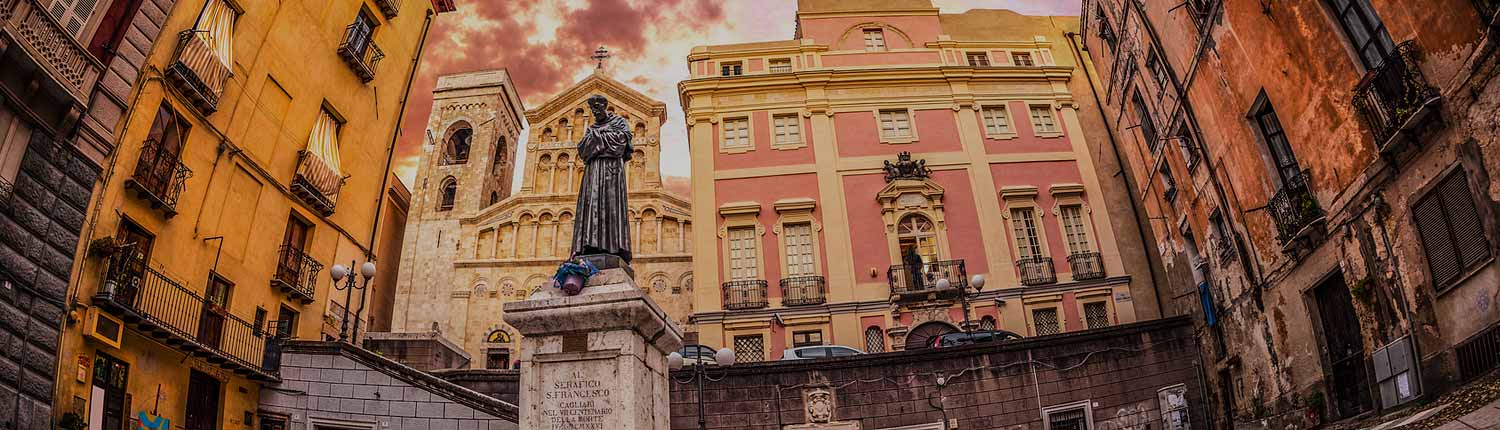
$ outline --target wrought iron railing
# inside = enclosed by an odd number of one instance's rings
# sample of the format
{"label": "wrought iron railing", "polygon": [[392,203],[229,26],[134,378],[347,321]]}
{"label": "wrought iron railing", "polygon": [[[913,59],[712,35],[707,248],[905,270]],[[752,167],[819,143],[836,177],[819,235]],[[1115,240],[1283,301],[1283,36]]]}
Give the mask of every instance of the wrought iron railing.
{"label": "wrought iron railing", "polygon": [[1269,208],[1278,231],[1277,239],[1284,246],[1304,234],[1305,230],[1324,218],[1324,213],[1311,192],[1308,183],[1309,174],[1305,170],[1286,180],[1269,202]]}
{"label": "wrought iron railing", "polygon": [[387,18],[395,18],[399,13],[399,0],[374,0],[378,7]]}
{"label": "wrought iron railing", "polygon": [[749,280],[737,280],[725,282],[721,285],[724,309],[729,310],[758,309],[768,306],[768,283],[764,280],[753,279]]}
{"label": "wrought iron railing", "polygon": [[275,380],[277,369],[264,366],[270,348],[274,349],[279,343],[245,320],[231,314],[219,304],[213,303],[156,270],[134,260],[135,253],[125,252],[111,259],[94,302],[103,308],[116,314],[143,334],[162,340],[167,345],[201,357],[224,368],[258,379]]}
{"label": "wrought iron railing", "polygon": [[343,40],[338,49],[338,53],[360,78],[365,82],[373,80],[378,63],[384,56],[383,52],[373,40],[372,31],[363,24],[357,22],[346,27],[346,33]]}
{"label": "wrought iron railing", "polygon": [[1360,117],[1372,131],[1380,148],[1384,150],[1387,144],[1413,117],[1422,112],[1429,103],[1438,99],[1437,90],[1429,85],[1418,64],[1417,49],[1413,41],[1409,40],[1398,45],[1386,57],[1380,66],[1367,72],[1354,91],[1353,103]]}
{"label": "wrought iron railing", "polygon": [[145,199],[154,207],[160,209],[170,218],[176,214],[176,203],[185,185],[185,180],[193,174],[180,160],[180,148],[175,152],[166,150],[163,143],[154,139],[148,139],[143,143],[133,175],[127,179],[126,185],[135,188],[140,196]]}
{"label": "wrought iron railing", "polygon": [[101,74],[103,67],[98,60],[47,12],[47,8],[39,0],[0,0],[0,31],[7,33],[12,40],[19,41],[26,53],[65,89],[79,104],[87,101],[88,94]]}
{"label": "wrought iron railing", "polygon": [[823,304],[827,299],[827,290],[824,276],[800,276],[781,279],[780,284],[783,306],[797,306]]}
{"label": "wrought iron railing", "polygon": [[1480,22],[1486,26],[1495,25],[1493,19],[1500,8],[1500,0],[1471,0],[1474,6],[1478,12],[1479,16]]}
{"label": "wrought iron railing", "polygon": [[175,84],[177,89],[197,107],[206,114],[215,112],[225,83],[232,73],[228,65],[218,58],[202,30],[189,29],[179,33],[177,46],[174,55],[175,59],[164,74],[167,79]]}
{"label": "wrought iron railing", "polygon": [[941,260],[915,265],[893,265],[888,268],[887,277],[890,290],[892,295],[914,293],[931,292],[939,290],[939,280],[947,279],[949,289],[963,291],[967,286],[967,276],[963,260]]}
{"label": "wrought iron railing", "polygon": [[323,265],[308,255],[299,247],[288,244],[283,244],[278,251],[277,270],[271,282],[273,286],[278,288],[306,304],[313,302],[317,277]]}
{"label": "wrought iron railing", "polygon": [[1056,274],[1052,258],[1048,257],[1044,257],[1035,256],[1021,258],[1016,263],[1022,285],[1038,285],[1056,283]]}
{"label": "wrought iron railing", "polygon": [[1067,257],[1074,281],[1083,280],[1087,280],[1100,279],[1105,277],[1105,271],[1102,256],[1099,252],[1081,252],[1071,254]]}

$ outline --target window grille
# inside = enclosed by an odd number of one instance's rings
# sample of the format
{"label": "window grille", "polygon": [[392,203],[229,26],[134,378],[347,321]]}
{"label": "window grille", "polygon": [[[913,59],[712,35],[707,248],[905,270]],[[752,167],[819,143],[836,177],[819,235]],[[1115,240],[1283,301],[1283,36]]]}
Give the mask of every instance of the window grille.
{"label": "window grille", "polygon": [[865,353],[876,353],[885,351],[885,335],[879,327],[872,326],[865,330]]}
{"label": "window grille", "polygon": [[1106,303],[1099,300],[1099,302],[1084,303],[1083,308],[1086,324],[1089,329],[1104,328],[1109,326],[1109,317]]}
{"label": "window grille", "polygon": [[764,346],[764,338],[760,335],[752,335],[748,336],[738,336],[734,337],[734,350],[736,354],[736,362],[740,362],[744,363],[765,361]]}
{"label": "window grille", "polygon": [[1050,308],[1035,309],[1032,311],[1034,328],[1037,336],[1043,336],[1061,333],[1061,329],[1056,308]]}

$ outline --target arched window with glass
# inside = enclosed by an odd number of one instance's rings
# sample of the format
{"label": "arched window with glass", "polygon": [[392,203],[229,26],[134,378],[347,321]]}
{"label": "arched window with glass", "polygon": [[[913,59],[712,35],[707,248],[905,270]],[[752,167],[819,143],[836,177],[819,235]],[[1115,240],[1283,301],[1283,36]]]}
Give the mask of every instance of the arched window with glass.
{"label": "arched window with glass", "polygon": [[939,259],[938,237],[934,223],[926,215],[915,213],[902,216],[897,226],[898,246],[901,256],[907,255],[908,251],[914,249],[922,259],[924,263],[930,263]]}
{"label": "arched window with glass", "polygon": [[439,201],[438,211],[448,211],[453,209],[455,203],[457,186],[456,179],[450,176],[443,181],[441,186],[440,203]]}

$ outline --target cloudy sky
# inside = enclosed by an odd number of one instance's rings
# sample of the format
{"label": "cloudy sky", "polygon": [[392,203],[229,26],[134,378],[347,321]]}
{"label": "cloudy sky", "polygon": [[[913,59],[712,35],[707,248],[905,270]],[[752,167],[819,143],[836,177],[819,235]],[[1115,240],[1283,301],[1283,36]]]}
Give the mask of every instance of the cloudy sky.
{"label": "cloudy sky", "polygon": [[[535,106],[592,72],[591,52],[602,44],[614,55],[606,65],[611,76],[668,105],[668,121],[662,128],[663,155],[662,164],[663,176],[686,177],[689,173],[686,134],[675,84],[688,76],[685,58],[693,46],[790,39],[794,31],[795,0],[457,0],[458,11],[437,16],[406,113],[402,141],[397,150],[396,172],[409,186],[414,178],[417,158],[431,105],[431,91],[438,75],[486,69],[507,68],[527,108]],[[933,0],[947,14],[975,8],[1010,9],[1024,14],[1077,15],[1080,0]],[[668,180],[671,186],[685,192],[684,179]]]}

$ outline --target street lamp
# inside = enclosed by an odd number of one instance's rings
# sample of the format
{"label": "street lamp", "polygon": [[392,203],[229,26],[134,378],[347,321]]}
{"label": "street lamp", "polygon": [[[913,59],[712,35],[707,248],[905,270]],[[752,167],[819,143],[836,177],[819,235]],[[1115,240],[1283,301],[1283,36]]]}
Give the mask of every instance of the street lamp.
{"label": "street lamp", "polygon": [[[708,368],[701,357],[690,366],[692,373],[691,378],[687,380],[675,380],[680,383],[696,382],[696,394],[698,410],[698,428],[702,430],[706,429],[705,414],[705,406],[703,398],[703,379],[709,379],[715,381],[722,380],[727,371],[717,379],[711,379],[708,375]],[[735,352],[728,348],[720,348],[714,355],[715,363],[720,366],[732,366],[736,360]],[[667,355],[668,366],[671,370],[675,371],[684,369],[684,357],[678,352],[673,352]]]}
{"label": "street lamp", "polygon": [[[971,307],[968,298],[968,287],[964,287],[959,293],[961,303],[964,317],[963,330],[966,333],[972,333],[970,316],[971,312]],[[976,274],[971,279],[969,283],[976,292],[980,291],[986,282],[983,275]],[[937,288],[940,290],[948,288],[951,284],[948,279],[944,278],[937,281]]]}
{"label": "street lamp", "polygon": [[[351,276],[349,267],[336,264],[330,268],[330,275],[333,281],[334,289],[346,292],[346,297],[343,316],[340,329],[339,340],[346,342],[352,339],[357,339],[357,335],[349,333],[349,327],[352,292],[357,289],[361,291],[361,300],[359,309],[354,315],[355,320],[354,333],[358,332],[358,320],[364,309],[365,291],[371,281],[376,274],[376,267],[374,263],[368,261],[360,265],[360,274],[364,282],[363,286],[356,283],[355,277]],[[339,282],[347,278],[346,283],[341,286]]]}

